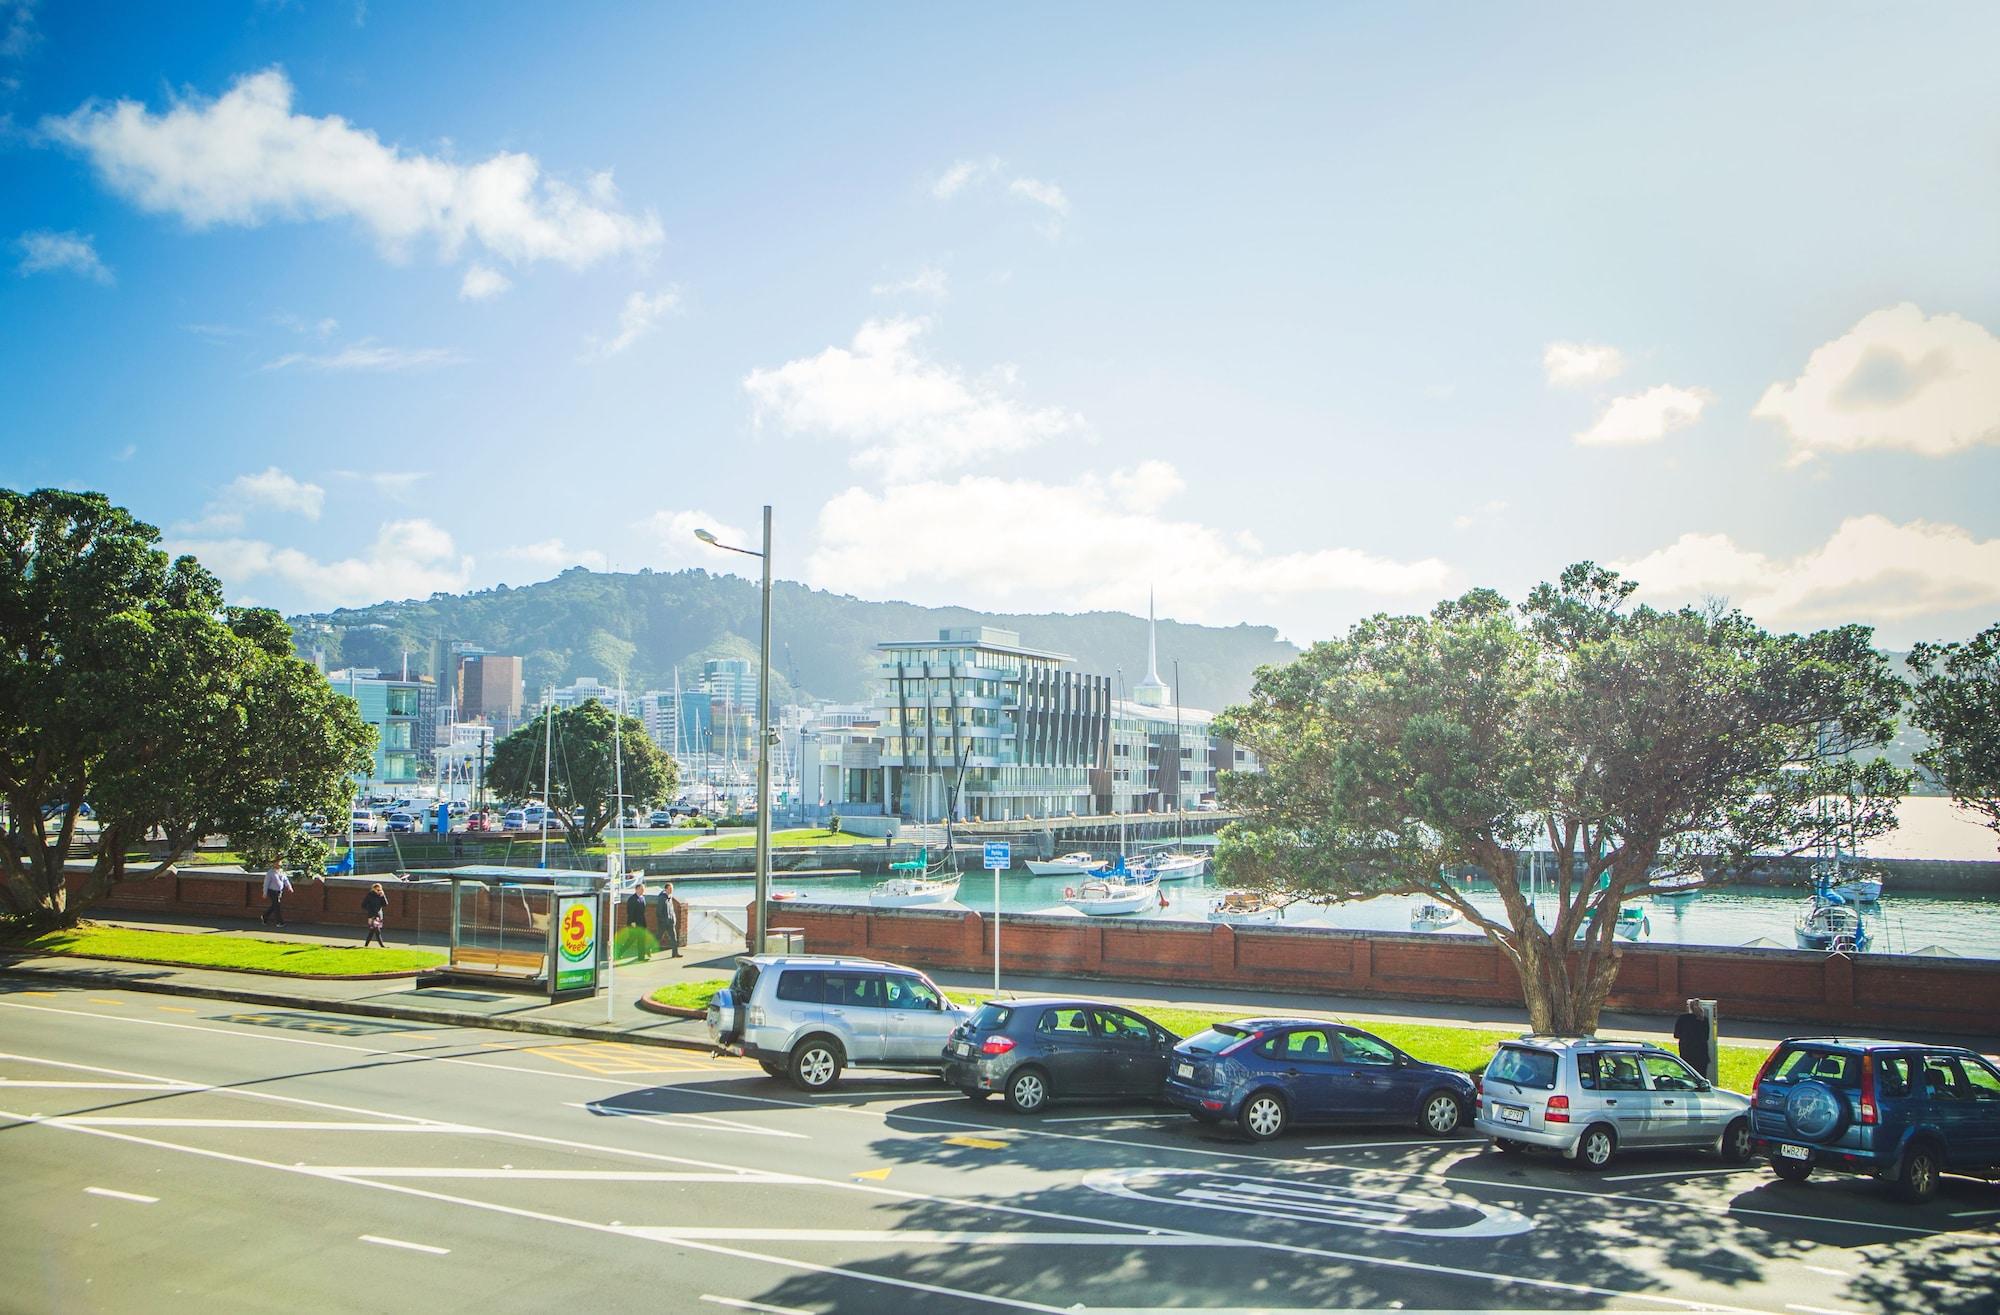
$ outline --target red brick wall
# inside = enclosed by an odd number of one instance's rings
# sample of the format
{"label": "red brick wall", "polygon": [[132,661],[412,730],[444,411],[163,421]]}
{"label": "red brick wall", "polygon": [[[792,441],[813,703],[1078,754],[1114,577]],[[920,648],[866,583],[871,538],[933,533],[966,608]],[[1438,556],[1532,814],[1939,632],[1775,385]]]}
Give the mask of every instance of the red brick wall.
{"label": "red brick wall", "polygon": [[[1054,916],[1004,918],[1001,934],[1002,969],[1018,973],[1489,1005],[1522,1005],[1518,977],[1500,949],[1481,939],[1299,928],[1152,922],[1113,922]],[[1816,1027],[1927,1029],[1941,1034],[2000,1035],[2000,962],[1875,956],[1847,959],[1800,951],[1660,946],[1625,947],[1609,1005],[1615,1009],[1654,1014],[1678,1013],[1687,997],[1716,998],[1725,1016]],[[801,928],[809,952],[866,954],[938,970],[985,971],[992,963],[991,922],[976,911],[882,910],[791,904],[774,911],[773,924]]]}

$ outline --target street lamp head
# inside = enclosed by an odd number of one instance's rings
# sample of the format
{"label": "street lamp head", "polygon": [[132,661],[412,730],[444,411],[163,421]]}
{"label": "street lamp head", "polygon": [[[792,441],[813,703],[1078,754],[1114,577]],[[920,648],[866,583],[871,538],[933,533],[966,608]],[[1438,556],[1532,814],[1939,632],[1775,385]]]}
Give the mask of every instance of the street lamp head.
{"label": "street lamp head", "polygon": [[703,528],[698,528],[693,531],[696,538],[705,543],[720,546],[717,538],[710,530]]}

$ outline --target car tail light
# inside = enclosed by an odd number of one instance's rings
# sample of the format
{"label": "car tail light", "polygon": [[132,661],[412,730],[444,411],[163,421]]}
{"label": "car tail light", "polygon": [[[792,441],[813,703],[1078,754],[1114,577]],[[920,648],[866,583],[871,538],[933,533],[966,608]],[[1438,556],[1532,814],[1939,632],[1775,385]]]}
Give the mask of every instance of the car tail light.
{"label": "car tail light", "polygon": [[753,1027],[762,1027],[765,1022],[765,1010],[760,1006],[752,1006],[746,1010],[746,1025]]}
{"label": "car tail light", "polygon": [[1544,1122],[1566,1124],[1570,1122],[1569,1107],[1569,1098],[1565,1095],[1556,1095],[1548,1099]]}
{"label": "car tail light", "polygon": [[1016,1042],[1010,1037],[1003,1035],[997,1035],[986,1038],[981,1047],[981,1053],[988,1056],[994,1056],[1004,1054],[1015,1048]]}
{"label": "car tail light", "polygon": [[1878,1118],[1876,1099],[1876,1079],[1872,1053],[1864,1053],[1862,1059],[1860,1096],[1858,1104],[1857,1121],[1864,1125],[1876,1125]]}
{"label": "car tail light", "polygon": [[1204,1099],[1200,1102],[1203,1108],[1210,1111],[1219,1111],[1224,1108],[1224,1103],[1220,1100]]}
{"label": "car tail light", "polygon": [[1761,1096],[1761,1085],[1776,1063],[1783,1048],[1781,1045],[1773,1049],[1760,1067],[1759,1071],[1753,1083],[1752,1096],[1753,1102]]}

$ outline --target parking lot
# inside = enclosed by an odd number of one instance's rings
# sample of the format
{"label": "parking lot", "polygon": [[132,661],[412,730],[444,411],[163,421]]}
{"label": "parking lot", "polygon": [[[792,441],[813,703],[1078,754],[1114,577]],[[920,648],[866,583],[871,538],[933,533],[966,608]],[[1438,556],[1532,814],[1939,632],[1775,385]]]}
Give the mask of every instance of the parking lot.
{"label": "parking lot", "polygon": [[607,1309],[779,1311],[1545,1309],[1970,1312],[2000,1310],[2000,1186],[1954,1179],[1925,1207],[1898,1206],[1860,1179],[1781,1184],[1760,1164],[1731,1169],[1699,1155],[1633,1153],[1596,1175],[1541,1158],[1498,1157],[1468,1134],[1438,1141],[1397,1128],[1301,1129],[1262,1146],[1141,1103],[1061,1104],[1032,1119],[966,1100],[922,1078],[866,1074],[809,1097],[739,1061],[659,1048],[546,1040],[108,991],[10,989],[0,996],[0,1157],[10,1167],[0,1261],[15,1276],[0,1306],[20,1310],[371,1309],[510,1310],[581,1304]]}

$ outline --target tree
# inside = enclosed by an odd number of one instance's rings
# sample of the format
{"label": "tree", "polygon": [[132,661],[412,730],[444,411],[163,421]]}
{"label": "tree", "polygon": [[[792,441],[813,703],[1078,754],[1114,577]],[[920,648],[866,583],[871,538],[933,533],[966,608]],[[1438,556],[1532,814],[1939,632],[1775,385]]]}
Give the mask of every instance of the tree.
{"label": "tree", "polygon": [[649,808],[670,799],[678,786],[676,763],[653,744],[638,718],[617,717],[595,698],[574,707],[552,711],[544,712],[497,744],[488,771],[488,784],[511,800],[541,796],[547,745],[550,812],[563,824],[573,848],[580,849],[596,842],[616,815],[617,774],[613,768],[614,719],[621,747],[623,798],[627,807]]}
{"label": "tree", "polygon": [[[1887,740],[1900,689],[1860,626],[1802,636],[1769,634],[1735,611],[1628,607],[1635,584],[1583,562],[1515,608],[1494,591],[1477,589],[1423,617],[1376,615],[1286,666],[1260,670],[1250,702],[1223,715],[1219,732],[1255,750],[1265,770],[1224,776],[1224,795],[1245,817],[1224,832],[1217,859],[1227,877],[1269,892],[1328,902],[1387,893],[1424,895],[1455,908],[1514,963],[1536,1032],[1589,1033],[1616,975],[1616,911],[1660,870],[1700,860],[1732,867],[1773,852],[1796,853],[1840,833],[1849,844],[1889,829],[1908,777],[1879,759],[1863,763],[1838,745]],[[1532,837],[1553,851],[1553,919],[1532,908],[1515,859]],[[1482,907],[1448,874],[1475,868],[1493,881],[1502,909]]]}
{"label": "tree", "polygon": [[1918,675],[1912,697],[1911,721],[1931,737],[1933,744],[1917,756],[1919,763],[1934,774],[1959,805],[1982,815],[1987,826],[2000,833],[2000,624],[1994,624],[1966,643],[1916,645],[1906,662]]}
{"label": "tree", "polygon": [[[0,748],[0,786],[10,821],[0,840],[0,896],[11,914],[67,924],[128,873],[128,853],[157,833],[165,845],[143,877],[165,874],[206,836],[225,833],[248,855],[311,859],[318,852],[303,834],[302,819],[347,808],[354,774],[366,773],[373,732],[313,667],[292,655],[290,631],[274,611],[224,607],[219,582],[190,556],[171,561],[155,547],[159,533],[96,493],[0,491],[0,712],[9,730]],[[97,825],[90,873],[74,898],[66,888],[66,860],[79,839],[86,803]]]}

